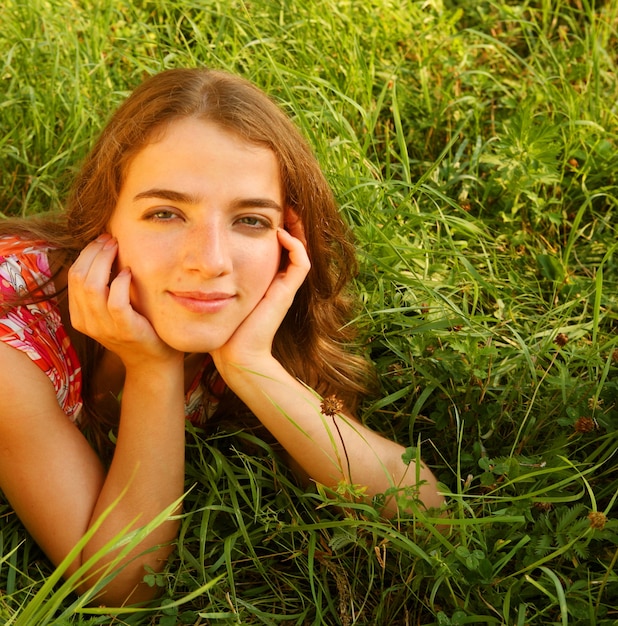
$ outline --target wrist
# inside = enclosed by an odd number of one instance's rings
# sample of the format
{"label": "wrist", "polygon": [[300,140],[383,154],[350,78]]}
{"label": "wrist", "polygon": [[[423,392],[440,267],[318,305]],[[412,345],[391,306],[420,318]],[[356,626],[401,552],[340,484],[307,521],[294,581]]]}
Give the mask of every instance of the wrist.
{"label": "wrist", "polygon": [[231,360],[223,360],[218,358],[216,354],[212,354],[215,365],[219,373],[229,385],[234,380],[244,380],[251,377],[268,376],[279,372],[284,369],[278,360],[270,354],[262,356]]}
{"label": "wrist", "polygon": [[131,361],[125,364],[125,388],[129,385],[138,385],[143,388],[152,388],[155,393],[168,389],[178,388],[182,394],[184,383],[184,365],[182,356],[179,352],[180,357],[163,361],[144,360],[140,361]]}

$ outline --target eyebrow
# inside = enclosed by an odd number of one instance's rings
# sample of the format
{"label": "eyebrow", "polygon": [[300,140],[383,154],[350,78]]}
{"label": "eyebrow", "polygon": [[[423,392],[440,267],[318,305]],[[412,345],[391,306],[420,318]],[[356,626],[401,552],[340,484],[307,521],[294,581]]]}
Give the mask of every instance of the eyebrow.
{"label": "eyebrow", "polygon": [[[191,194],[174,190],[159,188],[153,188],[139,193],[134,196],[133,200],[136,201],[143,199],[153,198],[188,204],[197,204],[201,201],[199,197]],[[234,208],[254,207],[259,208],[270,208],[278,211],[283,212],[281,205],[274,200],[269,198],[239,198],[232,203]]]}

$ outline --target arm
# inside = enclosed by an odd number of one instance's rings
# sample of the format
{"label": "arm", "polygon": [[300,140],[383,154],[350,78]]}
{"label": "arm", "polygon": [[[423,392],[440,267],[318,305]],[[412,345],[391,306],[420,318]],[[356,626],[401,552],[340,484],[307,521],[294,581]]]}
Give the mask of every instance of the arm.
{"label": "arm", "polygon": [[[297,238],[284,231],[279,232],[280,242],[289,252],[289,264],[285,271],[277,275],[261,302],[235,333],[227,344],[213,353],[216,366],[229,387],[240,397],[301,467],[317,482],[333,487],[342,481],[366,487],[368,497],[384,492],[390,487],[418,486],[420,499],[427,508],[441,506],[443,499],[438,491],[436,479],[426,466],[417,468],[414,462],[407,466],[402,459],[404,448],[372,431],[342,413],[330,416],[322,413],[321,400],[314,392],[292,377],[272,356],[272,339],[309,269],[309,262],[302,240],[302,233],[296,225]],[[396,503],[391,500],[385,506],[385,513],[392,516],[396,511]]]}
{"label": "arm", "polygon": [[[288,374],[275,359],[265,360],[249,368],[239,368],[237,372],[227,374],[226,381],[300,466],[316,481],[327,486],[335,486],[342,481],[366,488],[366,495],[371,497],[392,487],[416,486],[418,469],[419,497],[426,508],[442,506],[443,499],[438,490],[436,479],[426,466],[417,467],[413,461],[407,466],[402,459],[404,448],[374,432],[342,413],[331,416],[321,413],[321,401],[317,395]],[[391,499],[386,504],[384,513],[390,516],[397,512],[396,503]]]}
{"label": "arm", "polygon": [[[116,453],[112,465],[116,472],[107,476],[97,456],[79,430],[59,408],[53,387],[45,374],[24,354],[0,342],[0,370],[12,372],[11,376],[3,377],[0,416],[0,487],[26,528],[54,564],[58,565],[81,538],[102,511],[130,484],[130,488],[81,555],[67,570],[68,576],[126,525],[142,526],[182,493],[182,476],[170,477],[175,462],[166,460],[172,438],[167,436],[165,451],[153,450],[147,433],[135,450],[126,450],[130,443],[130,433],[118,434],[119,446],[125,444],[125,452]],[[140,583],[146,564],[158,571],[163,566],[169,550],[167,546],[134,562],[109,584],[101,601],[109,605],[147,600],[155,591]],[[137,551],[168,542],[175,537],[176,528],[171,524],[160,526]],[[148,463],[158,466],[147,476]],[[149,458],[143,461],[144,451],[149,451]],[[82,590],[94,583],[92,579],[83,586]],[[182,474],[182,467],[175,472]]]}
{"label": "arm", "polygon": [[[137,528],[144,525],[182,495],[184,476],[183,358],[160,342],[145,319],[135,313],[128,303],[129,273],[122,274],[107,288],[109,273],[116,251],[114,245],[101,241],[87,246],[68,275],[72,321],[75,327],[93,336],[121,358],[126,370],[117,445],[109,472],[105,473],[99,460],[82,435],[59,408],[50,380],[25,355],[5,345],[0,345],[0,368],[13,374],[2,382],[4,397],[16,399],[2,404],[0,411],[0,485],[22,521],[53,562],[58,564],[106,509],[126,490],[125,494],[69,569],[69,575],[125,527]],[[169,543],[176,537],[177,525],[171,521],[158,526],[128,559],[150,548],[154,550],[130,563],[106,588],[101,601],[108,605],[149,600],[156,591],[141,583],[146,565],[160,571],[170,550]],[[93,579],[84,582],[83,590],[93,584]]]}

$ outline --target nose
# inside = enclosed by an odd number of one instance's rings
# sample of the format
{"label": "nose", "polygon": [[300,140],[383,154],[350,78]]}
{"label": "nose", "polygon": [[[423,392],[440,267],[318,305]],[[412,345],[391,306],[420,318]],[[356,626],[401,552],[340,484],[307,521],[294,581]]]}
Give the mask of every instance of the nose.
{"label": "nose", "polygon": [[186,269],[199,272],[210,278],[227,274],[231,272],[232,260],[228,236],[225,228],[215,222],[207,223],[190,229],[185,240],[184,261]]}

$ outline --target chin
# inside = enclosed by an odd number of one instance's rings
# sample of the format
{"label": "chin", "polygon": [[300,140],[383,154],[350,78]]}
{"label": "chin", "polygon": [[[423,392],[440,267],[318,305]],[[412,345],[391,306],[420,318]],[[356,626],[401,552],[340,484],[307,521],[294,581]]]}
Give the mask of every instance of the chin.
{"label": "chin", "polygon": [[161,339],[172,348],[180,352],[189,353],[208,353],[217,349],[223,346],[227,340],[223,341],[219,338],[217,340],[206,338],[185,338],[171,337],[167,338],[161,335]]}

